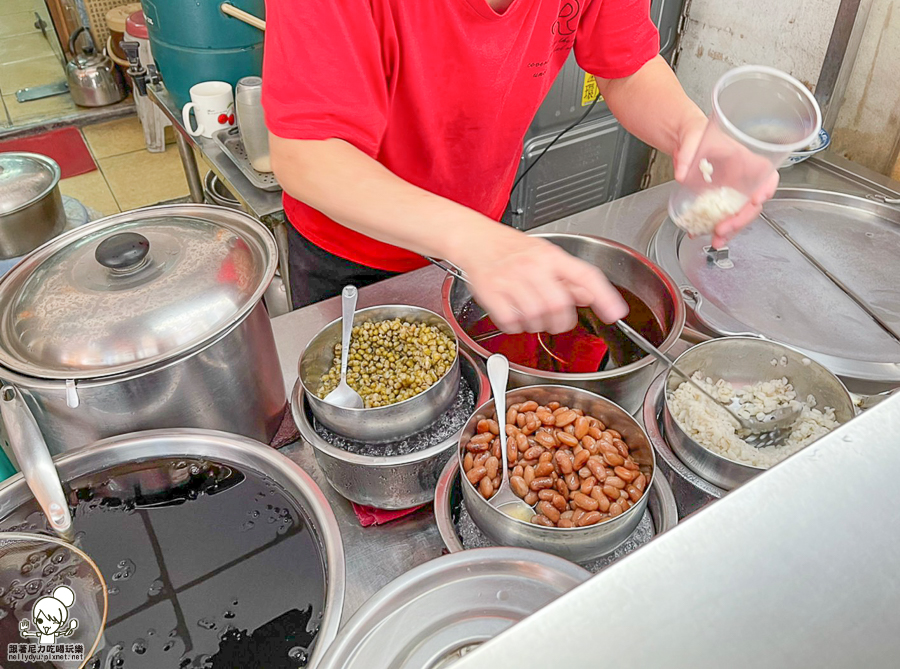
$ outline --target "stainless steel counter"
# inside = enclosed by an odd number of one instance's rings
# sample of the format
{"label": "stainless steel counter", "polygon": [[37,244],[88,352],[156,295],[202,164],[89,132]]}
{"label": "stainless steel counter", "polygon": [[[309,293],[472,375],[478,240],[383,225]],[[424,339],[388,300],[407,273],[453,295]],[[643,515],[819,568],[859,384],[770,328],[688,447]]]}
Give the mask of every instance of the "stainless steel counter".
{"label": "stainless steel counter", "polygon": [[[282,450],[315,478],[330,501],[341,525],[347,564],[347,582],[344,621],[370,596],[394,578],[417,565],[440,555],[443,549],[430,509],[423,509],[412,516],[381,527],[361,528],[348,502],[334,492],[317,467],[310,447],[297,442]],[[585,233],[607,237],[645,252],[652,236],[664,219],[670,185],[663,185],[570,217],[543,227],[538,230]],[[867,172],[840,158],[810,160],[782,173],[782,182],[786,185],[838,190],[859,195],[876,194],[897,197],[896,184],[885,177]],[[272,320],[287,389],[291,390],[297,375],[296,363],[305,345],[321,327],[340,316],[340,299],[331,299]],[[430,267],[360,290],[359,308],[387,303],[400,303],[421,306],[440,312],[440,287],[444,275],[439,269]]]}

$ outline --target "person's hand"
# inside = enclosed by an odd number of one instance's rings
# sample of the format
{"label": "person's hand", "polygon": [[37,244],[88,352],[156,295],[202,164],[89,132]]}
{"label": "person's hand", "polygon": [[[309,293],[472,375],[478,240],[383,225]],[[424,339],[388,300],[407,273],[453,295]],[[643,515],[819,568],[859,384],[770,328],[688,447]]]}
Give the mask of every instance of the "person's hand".
{"label": "person's hand", "polygon": [[577,323],[576,306],[590,307],[604,322],[611,323],[628,315],[628,306],[618,291],[597,268],[568,254],[559,247],[545,240],[527,235],[506,226],[494,225],[488,237],[473,240],[465,257],[454,261],[468,276],[476,300],[488,313],[496,326],[507,333],[534,332],[562,333],[573,329]]}
{"label": "person's hand", "polygon": [[[713,248],[722,248],[739,231],[757,218],[762,210],[762,205],[775,194],[779,181],[779,173],[774,169],[752,195],[746,205],[734,216],[723,221],[716,225],[711,244]],[[705,117],[697,117],[684,124],[679,136],[678,147],[673,157],[676,181],[683,182],[686,178],[708,122]],[[728,151],[740,154],[740,159],[749,170],[772,170],[768,161],[756,155],[736,142],[731,142]]]}

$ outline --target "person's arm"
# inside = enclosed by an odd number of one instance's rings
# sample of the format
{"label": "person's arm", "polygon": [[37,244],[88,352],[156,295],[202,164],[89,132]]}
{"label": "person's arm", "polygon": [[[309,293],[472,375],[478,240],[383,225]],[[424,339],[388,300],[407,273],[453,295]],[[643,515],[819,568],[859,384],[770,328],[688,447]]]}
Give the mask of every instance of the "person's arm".
{"label": "person's arm", "polygon": [[[613,79],[596,78],[601,93],[613,113],[626,129],[648,144],[673,157],[676,181],[681,181],[685,178],[707,123],[706,117],[697,105],[686,95],[675,74],[663,58],[657,55],[631,76]],[[776,171],[736,216],[719,224],[713,236],[712,245],[717,248],[725,245],[736,232],[757,218],[763,202],[773,196],[778,183],[778,175]]]}
{"label": "person's arm", "polygon": [[575,305],[590,306],[609,323],[627,314],[627,304],[597,268],[572,257],[550,243],[526,235],[463,206],[409,184],[344,140],[292,140],[270,134],[271,165],[285,191],[346,227],[382,241],[425,255],[446,258],[464,270],[472,283],[476,298],[500,327],[509,332],[530,331],[564,332],[575,326]]}

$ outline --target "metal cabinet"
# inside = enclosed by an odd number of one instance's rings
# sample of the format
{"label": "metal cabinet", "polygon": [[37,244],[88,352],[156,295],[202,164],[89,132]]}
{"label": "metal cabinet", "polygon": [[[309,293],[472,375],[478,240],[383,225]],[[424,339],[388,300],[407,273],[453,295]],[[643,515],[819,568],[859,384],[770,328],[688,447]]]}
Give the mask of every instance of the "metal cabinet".
{"label": "metal cabinet", "polygon": [[[503,222],[524,231],[637,191],[649,160],[650,149],[622,128],[603,101],[599,101],[585,121],[556,142],[519,184],[513,193]],[[581,117],[597,92],[593,79],[577,65],[573,53],[569,58],[537,113],[525,137],[518,178],[562,130]],[[650,15],[660,30],[661,54],[670,62],[674,54],[685,0],[653,0]]]}

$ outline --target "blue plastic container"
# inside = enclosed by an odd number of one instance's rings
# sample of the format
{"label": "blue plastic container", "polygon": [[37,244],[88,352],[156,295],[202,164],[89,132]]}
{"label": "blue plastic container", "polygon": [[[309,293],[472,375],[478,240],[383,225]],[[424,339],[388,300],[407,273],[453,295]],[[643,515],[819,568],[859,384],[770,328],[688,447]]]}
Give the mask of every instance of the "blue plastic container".
{"label": "blue plastic container", "polygon": [[[202,81],[225,81],[235,86],[238,80],[246,76],[261,76],[262,69],[264,32],[221,12],[221,0],[141,0],[147,24],[152,54],[168,91],[178,105],[182,106],[190,101],[189,91],[192,86]],[[265,0],[230,0],[230,4],[260,18],[265,18]]]}

